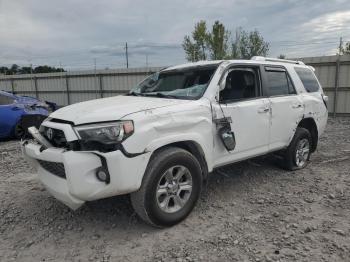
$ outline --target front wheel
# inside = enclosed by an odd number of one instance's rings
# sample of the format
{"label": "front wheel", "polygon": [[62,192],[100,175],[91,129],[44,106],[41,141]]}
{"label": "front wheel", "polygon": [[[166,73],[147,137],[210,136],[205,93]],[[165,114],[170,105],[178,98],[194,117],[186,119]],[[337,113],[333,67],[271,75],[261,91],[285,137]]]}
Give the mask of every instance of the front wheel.
{"label": "front wheel", "polygon": [[135,211],[144,221],[154,226],[161,227],[171,226],[178,223],[187,217],[194,207],[199,197],[201,191],[202,183],[201,167],[197,159],[189,152],[180,148],[170,147],[161,150],[155,153],[150,162],[145,173],[141,187],[138,191],[131,194],[131,201]]}
{"label": "front wheel", "polygon": [[310,158],[312,145],[312,141],[310,132],[307,129],[303,128],[297,128],[297,129],[293,138],[285,153],[285,159],[284,157],[285,165],[286,169],[290,170],[294,170],[301,169],[307,166],[308,162]]}
{"label": "front wheel", "polygon": [[21,126],[20,121],[16,124],[16,125],[14,129],[14,135],[16,139],[20,139],[24,137],[25,133],[25,131],[23,127]]}

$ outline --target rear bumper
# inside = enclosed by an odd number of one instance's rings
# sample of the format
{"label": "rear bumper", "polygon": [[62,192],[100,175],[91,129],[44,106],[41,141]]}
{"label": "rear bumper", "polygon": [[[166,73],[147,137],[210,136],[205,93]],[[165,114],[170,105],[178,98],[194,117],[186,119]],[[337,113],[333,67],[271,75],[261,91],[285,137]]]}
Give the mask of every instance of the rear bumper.
{"label": "rear bumper", "polygon": [[[107,153],[91,152],[67,151],[63,149],[52,147],[41,151],[41,146],[35,143],[24,141],[22,144],[22,151],[25,157],[36,169],[40,180],[47,190],[57,199],[68,206],[73,209],[77,209],[85,202],[118,195],[130,193],[138,190],[141,185],[142,179],[151,153],[147,153],[134,157],[125,157],[122,152],[116,151]],[[59,176],[49,171],[38,161],[44,161],[58,163],[64,166],[64,176]],[[96,171],[103,166],[101,158],[105,160],[110,176],[110,182],[108,183],[98,180],[96,176]]]}

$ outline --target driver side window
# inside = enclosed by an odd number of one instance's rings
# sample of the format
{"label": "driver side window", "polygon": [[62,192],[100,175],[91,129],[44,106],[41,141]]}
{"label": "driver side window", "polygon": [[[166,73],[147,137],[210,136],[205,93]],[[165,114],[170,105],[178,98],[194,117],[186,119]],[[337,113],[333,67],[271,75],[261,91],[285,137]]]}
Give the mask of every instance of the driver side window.
{"label": "driver side window", "polygon": [[249,99],[257,97],[260,95],[260,86],[259,82],[258,71],[254,69],[250,68],[237,68],[230,71],[227,75],[224,89],[220,91],[220,102],[231,102]]}

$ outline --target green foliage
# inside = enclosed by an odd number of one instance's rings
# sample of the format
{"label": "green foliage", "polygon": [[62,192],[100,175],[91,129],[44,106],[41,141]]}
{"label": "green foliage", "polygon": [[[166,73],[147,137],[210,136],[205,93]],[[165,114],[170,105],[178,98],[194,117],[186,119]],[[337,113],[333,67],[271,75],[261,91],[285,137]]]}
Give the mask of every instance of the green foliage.
{"label": "green foliage", "polygon": [[192,33],[192,40],[190,36],[186,36],[185,35],[184,40],[182,45],[185,51],[187,60],[192,62],[202,60],[206,60],[207,56],[207,43],[208,35],[207,31],[206,22],[204,21],[200,21],[195,25],[195,29]]}
{"label": "green foliage", "polygon": [[241,29],[237,30],[234,42],[231,38],[231,32],[227,30],[223,24],[217,21],[213,24],[211,32],[207,30],[206,22],[202,20],[195,25],[194,30],[190,36],[186,35],[182,45],[185,52],[187,60],[192,62],[196,61],[209,59],[214,60],[240,58],[249,59],[253,56],[267,56],[269,49],[269,43],[265,42],[263,38],[257,30],[250,32],[245,31]]}
{"label": "green foliage", "polygon": [[224,25],[218,21],[215,21],[214,25],[212,27],[212,32],[208,33],[207,44],[210,55],[211,60],[218,60],[227,58],[228,52],[228,43],[230,35],[230,32],[226,30]]}
{"label": "green foliage", "polygon": [[346,46],[342,48],[341,53],[342,54],[350,54],[350,42],[348,42],[344,45]]}
{"label": "green foliage", "polygon": [[46,65],[42,66],[38,66],[34,68],[28,67],[21,67],[15,64],[13,64],[10,68],[6,67],[0,67],[0,74],[10,75],[23,74],[47,73],[58,72],[64,72],[66,71],[62,68],[58,68],[52,67]]}
{"label": "green foliage", "polygon": [[207,30],[206,22],[202,20],[196,24],[193,32],[192,33],[192,37],[186,35],[182,45],[185,52],[187,60],[192,62],[196,61],[205,60],[209,58],[214,60],[227,58],[228,51],[228,42],[230,33],[226,30],[224,25],[218,21],[213,24],[211,32]]}
{"label": "green foliage", "polygon": [[259,31],[255,30],[250,32],[240,29],[236,34],[236,39],[232,46],[232,49],[231,58],[249,59],[254,56],[267,56],[269,49],[269,43],[265,42],[263,37],[260,35]]}

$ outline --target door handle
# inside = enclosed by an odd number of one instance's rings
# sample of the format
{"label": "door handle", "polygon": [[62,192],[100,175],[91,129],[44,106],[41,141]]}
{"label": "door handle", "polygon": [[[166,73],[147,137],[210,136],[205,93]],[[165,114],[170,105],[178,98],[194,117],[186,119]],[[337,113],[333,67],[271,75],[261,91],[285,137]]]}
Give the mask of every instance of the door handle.
{"label": "door handle", "polygon": [[292,105],[292,108],[301,108],[303,106],[300,104],[296,104]]}
{"label": "door handle", "polygon": [[270,111],[270,109],[266,107],[262,108],[260,108],[258,109],[258,113],[266,113]]}

